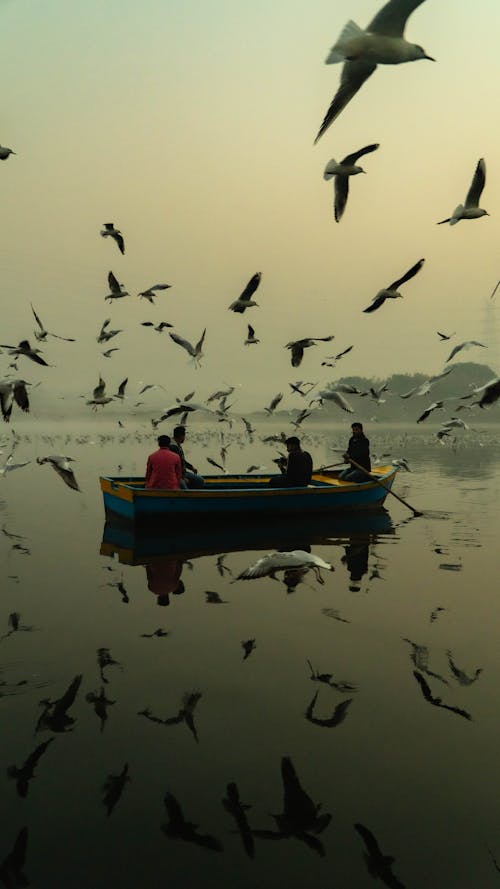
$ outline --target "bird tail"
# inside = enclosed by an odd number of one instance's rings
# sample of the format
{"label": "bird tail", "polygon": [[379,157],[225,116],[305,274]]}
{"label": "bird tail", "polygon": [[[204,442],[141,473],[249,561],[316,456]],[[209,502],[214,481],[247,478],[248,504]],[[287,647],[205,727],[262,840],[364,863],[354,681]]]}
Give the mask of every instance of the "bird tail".
{"label": "bird tail", "polygon": [[335,174],[335,170],[337,166],[336,160],[333,157],[328,163],[325,168],[324,173],[324,179],[327,180],[331,179]]}
{"label": "bird tail", "polygon": [[331,49],[325,61],[325,64],[332,64],[344,62],[349,54],[346,46],[354,39],[363,36],[366,32],[358,26],[354,21],[350,20],[345,26],[337,41]]}
{"label": "bird tail", "polygon": [[456,207],[456,208],[453,213],[452,216],[449,221],[450,221],[450,225],[455,225],[459,220],[462,214],[463,209],[464,209],[462,204],[461,204]]}

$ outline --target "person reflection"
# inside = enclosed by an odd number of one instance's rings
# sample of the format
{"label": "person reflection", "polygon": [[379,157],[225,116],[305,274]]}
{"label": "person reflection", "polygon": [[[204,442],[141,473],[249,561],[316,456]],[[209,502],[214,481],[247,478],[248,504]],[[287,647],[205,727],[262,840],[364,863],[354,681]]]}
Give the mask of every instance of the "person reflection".
{"label": "person reflection", "polygon": [[157,596],[157,604],[160,606],[168,606],[170,603],[170,594],[177,595],[184,593],[185,588],[181,578],[183,563],[181,559],[160,559],[146,565],[147,583],[149,590]]}
{"label": "person reflection", "polygon": [[355,592],[359,591],[361,587],[361,580],[368,570],[369,544],[369,537],[357,537],[349,537],[349,544],[345,546],[345,554],[341,557],[341,562],[346,565],[350,578],[349,590]]}

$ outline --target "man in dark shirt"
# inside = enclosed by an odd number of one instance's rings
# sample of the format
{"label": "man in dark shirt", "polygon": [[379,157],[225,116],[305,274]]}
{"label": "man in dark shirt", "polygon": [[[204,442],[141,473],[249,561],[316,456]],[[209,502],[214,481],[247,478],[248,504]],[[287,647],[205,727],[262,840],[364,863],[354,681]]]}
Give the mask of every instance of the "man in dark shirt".
{"label": "man in dark shirt", "polygon": [[[344,455],[344,461],[350,463],[351,458],[368,472],[371,470],[371,466],[369,444],[369,439],[364,435],[362,423],[358,422],[354,422],[351,427],[352,431],[352,435],[349,441],[347,451]],[[339,479],[354,482],[362,482],[367,480],[366,472],[363,472],[354,466],[351,465],[339,473]]]}
{"label": "man in dark shirt", "polygon": [[295,436],[291,436],[286,441],[286,447],[289,455],[286,464],[286,468],[282,467],[283,475],[271,478],[269,483],[271,487],[305,487],[310,484],[313,466],[311,455],[306,451],[302,451],[299,439]]}
{"label": "man in dark shirt", "polygon": [[200,488],[204,486],[204,481],[203,477],[199,476],[196,469],[191,463],[186,460],[182,446],[185,440],[186,431],[184,426],[176,426],[173,431],[173,436],[174,440],[170,445],[170,449],[180,457],[182,470],[181,488]]}

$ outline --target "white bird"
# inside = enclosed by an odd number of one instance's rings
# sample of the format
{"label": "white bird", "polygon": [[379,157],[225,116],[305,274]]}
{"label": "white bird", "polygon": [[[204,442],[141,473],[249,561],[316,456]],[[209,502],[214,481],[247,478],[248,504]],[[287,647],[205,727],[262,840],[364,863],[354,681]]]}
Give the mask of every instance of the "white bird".
{"label": "white bird", "polygon": [[156,284],[139,293],[138,292],[138,297],[147,299],[151,304],[154,304],[154,298],[156,294],[156,291],[166,290],[171,288],[171,284]]}
{"label": "white bird", "polygon": [[24,380],[17,379],[13,380],[6,380],[0,381],[0,411],[5,422],[9,422],[13,407],[14,402],[25,412],[29,412],[29,400],[26,387],[29,384]]}
{"label": "white bird", "polygon": [[37,463],[41,465],[47,463],[51,465],[55,471],[62,479],[67,486],[79,492],[80,490],[73,471],[70,466],[70,462],[75,462],[73,458],[67,456],[57,455],[50,455],[42,458],[37,458]]}
{"label": "white bird", "polygon": [[410,280],[420,271],[426,259],[421,259],[413,266],[400,278],[390,284],[387,288],[381,289],[373,299],[371,304],[363,310],[366,313],[371,313],[377,309],[389,298],[393,299],[398,298],[402,298],[402,294],[399,294],[398,287]]}
{"label": "white bird", "polygon": [[120,384],[118,388],[118,392],[114,394],[113,398],[123,400],[123,399],[128,396],[125,396],[125,389],[128,382],[128,378],[125,378]]}
{"label": "white bird", "polygon": [[323,400],[332,401],[339,407],[343,410],[350,413],[354,413],[354,410],[340,392],[335,389],[326,389],[319,392],[319,397]]}
{"label": "white bird", "polygon": [[113,401],[113,398],[106,396],[105,391],[105,382],[100,375],[98,385],[94,388],[93,393],[92,399],[87,400],[86,403],[88,405],[92,405],[95,412],[98,406],[103,406]]}
{"label": "white bird", "polygon": [[259,286],[262,275],[259,271],[258,273],[254,274],[239,297],[228,308],[233,311],[239,313],[243,313],[248,308],[252,306],[258,306],[258,303],[251,299],[251,298]]}
{"label": "white bird", "polygon": [[255,331],[253,327],[248,323],[248,332],[247,337],[244,342],[245,345],[257,344],[261,341],[255,337]]}
{"label": "white bird", "polygon": [[285,345],[285,348],[291,350],[291,363],[293,367],[297,367],[301,364],[304,353],[304,349],[313,346],[319,341],[328,342],[334,339],[334,335],[323,337],[314,337],[304,338],[297,341],[292,341]]}
{"label": "white bird", "polygon": [[15,154],[17,153],[12,150],[12,149],[0,145],[0,160],[4,160],[8,159],[10,155]]}
{"label": "white bird", "polygon": [[117,279],[114,275],[112,271],[108,272],[108,284],[111,291],[103,298],[107,301],[111,301],[115,299],[122,298],[128,296],[129,294],[124,288],[122,284],[119,283]]}
{"label": "white bird", "polygon": [[263,409],[270,415],[274,412],[276,408],[281,401],[283,397],[283,393],[278,393],[271,401],[269,406]]}
{"label": "white bird", "polygon": [[454,210],[452,216],[437,223],[439,225],[449,222],[451,226],[463,219],[473,219],[481,217],[485,215],[489,215],[487,211],[479,207],[479,201],[485,185],[486,174],[486,170],[484,158],[481,158],[477,164],[471,185],[467,194],[464,205],[460,204]]}
{"label": "white bird", "polygon": [[[295,383],[288,383],[293,392],[295,392],[303,397],[307,396],[318,383],[313,382],[303,381],[298,381]],[[305,386],[309,387],[305,390],[303,389]]]}
{"label": "white bird", "polygon": [[454,347],[454,348],[447,359],[447,363],[457,354],[463,349],[467,349],[473,346],[476,346],[486,348],[485,345],[477,341],[466,341],[461,343]]}
{"label": "white bird", "polygon": [[36,339],[41,342],[46,340],[47,336],[52,336],[62,340],[71,342],[75,342],[75,338],[68,338],[60,336],[48,331],[44,328],[42,323],[32,304],[31,303],[32,312],[37,323],[39,327],[39,330],[34,332]]}
{"label": "white bird", "polygon": [[124,241],[123,237],[120,231],[114,227],[114,223],[105,223],[103,229],[100,233],[102,237],[111,237],[117,244],[119,248],[121,253],[124,254],[125,250]]}
{"label": "white bird", "polygon": [[446,429],[457,428],[461,428],[467,430],[471,428],[465,421],[460,418],[452,417],[450,420],[442,422],[441,426]]}
{"label": "white bird", "polygon": [[340,86],[329,107],[315,140],[315,144],[350,101],[379,64],[398,64],[423,59],[435,60],[426,54],[422,47],[408,42],[403,38],[407,19],[424,0],[389,0],[375,16],[364,31],[353,22],[349,22],[326,59],[326,65],[344,61]]}
{"label": "white bird", "polygon": [[384,392],[388,390],[388,386],[386,382],[378,389],[373,388],[375,387],[370,387],[369,392],[370,397],[374,400],[377,405],[384,404],[386,400],[381,397]]}
{"label": "white bird", "polygon": [[230,396],[235,390],[235,386],[228,386],[227,390],[217,390],[207,397],[206,402],[210,403],[215,400],[221,400],[226,398]]}
{"label": "white bird", "polygon": [[169,335],[174,342],[186,350],[191,357],[193,358],[195,366],[199,366],[201,358],[203,357],[202,349],[206,332],[206,328],[205,328],[199,340],[193,348],[192,344],[175,333],[169,333]]}
{"label": "white bird", "polygon": [[148,390],[153,389],[160,388],[164,391],[166,391],[164,386],[160,384],[146,384],[140,389],[138,394],[140,395],[144,393]]}
{"label": "white bird", "polygon": [[24,356],[41,365],[45,366],[49,366],[47,362],[42,358],[40,356],[40,350],[31,348],[28,340],[22,340],[17,346],[13,346],[5,344],[0,344],[0,347],[9,349],[10,350],[9,354],[15,356]]}
{"label": "white bird", "polygon": [[353,344],[339,353],[335,355],[325,357],[331,361],[325,361],[321,362],[321,366],[335,367],[338,360],[347,354],[353,349]]}
{"label": "white bird", "polygon": [[497,401],[500,397],[500,377],[497,377],[482,386],[475,389],[473,394],[483,393],[479,401],[473,402],[473,405],[479,405],[480,408],[488,407]]}
{"label": "white bird", "polygon": [[432,403],[420,416],[416,422],[419,423],[425,421],[428,417],[434,410],[441,409],[444,407],[444,402],[443,400]]}
{"label": "white bird", "polygon": [[366,172],[363,168],[355,163],[359,158],[378,149],[380,144],[371,144],[348,155],[339,163],[332,159],[327,164],[324,171],[324,179],[328,180],[335,177],[334,190],[334,214],[336,222],[339,222],[344,212],[347,201],[349,190],[349,177],[355,175]]}
{"label": "white bird", "polygon": [[107,330],[108,326],[111,322],[110,318],[104,321],[102,325],[101,329],[96,339],[98,343],[106,342],[123,331],[121,329],[115,330]]}
{"label": "white bird", "polygon": [[32,461],[27,461],[19,463],[14,463],[13,460],[14,450],[12,450],[5,462],[0,468],[0,478],[5,477],[7,473],[16,470],[14,469],[22,468],[30,463]]}
{"label": "white bird", "polygon": [[262,557],[253,565],[249,567],[239,574],[236,580],[247,580],[270,576],[274,578],[275,572],[295,568],[306,567],[311,568],[315,571],[318,582],[322,583],[324,582],[320,574],[320,569],[331,571],[334,570],[333,566],[314,554],[299,550],[295,550],[288,552],[274,552]]}

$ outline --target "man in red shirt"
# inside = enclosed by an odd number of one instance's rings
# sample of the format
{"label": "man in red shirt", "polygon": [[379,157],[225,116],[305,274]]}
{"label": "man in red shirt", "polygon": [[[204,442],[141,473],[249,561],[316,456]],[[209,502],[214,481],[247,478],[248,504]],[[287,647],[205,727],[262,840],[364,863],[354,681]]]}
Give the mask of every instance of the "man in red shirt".
{"label": "man in red shirt", "polygon": [[148,457],[145,479],[145,484],[146,488],[177,490],[181,487],[182,470],[180,457],[169,449],[170,441],[170,437],[166,435],[161,435],[158,439],[159,449]]}

